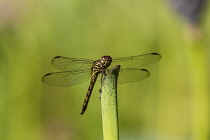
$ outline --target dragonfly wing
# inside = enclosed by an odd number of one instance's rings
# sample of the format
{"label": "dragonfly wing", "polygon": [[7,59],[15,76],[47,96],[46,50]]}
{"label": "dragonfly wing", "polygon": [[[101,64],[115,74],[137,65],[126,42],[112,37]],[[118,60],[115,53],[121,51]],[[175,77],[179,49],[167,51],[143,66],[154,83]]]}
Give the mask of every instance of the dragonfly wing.
{"label": "dragonfly wing", "polygon": [[89,79],[90,79],[91,74],[91,70],[87,69],[88,70],[81,70],[69,71],[59,72],[49,73],[44,76],[43,75],[42,82],[43,82],[49,85],[55,86],[66,87],[72,86],[75,85],[80,84],[87,81]]}
{"label": "dragonfly wing", "polygon": [[126,68],[128,69],[121,69],[119,75],[118,80],[119,82],[117,83],[122,84],[132,82],[133,82],[144,79],[148,77],[149,77],[150,74],[148,70],[144,69]]}
{"label": "dragonfly wing", "polygon": [[136,68],[144,66],[149,65],[159,60],[160,60],[161,57],[160,54],[156,53],[151,53],[147,54],[139,55],[135,56],[123,57],[118,57],[113,59],[112,66],[119,65],[121,65],[121,68]]}
{"label": "dragonfly wing", "polygon": [[57,56],[53,58],[51,62],[53,66],[59,69],[66,71],[76,70],[80,70],[90,68],[92,67],[94,61],[90,59],[78,58],[72,58],[60,56]]}

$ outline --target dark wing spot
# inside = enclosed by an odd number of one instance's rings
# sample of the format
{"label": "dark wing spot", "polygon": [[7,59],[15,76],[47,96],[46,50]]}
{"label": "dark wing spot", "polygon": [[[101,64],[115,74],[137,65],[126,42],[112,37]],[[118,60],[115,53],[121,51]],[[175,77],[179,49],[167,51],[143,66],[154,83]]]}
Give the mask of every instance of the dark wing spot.
{"label": "dark wing spot", "polygon": [[49,73],[45,75],[44,76],[52,75],[51,74],[53,73]]}
{"label": "dark wing spot", "polygon": [[146,71],[149,72],[149,71],[145,69],[141,69],[142,71]]}
{"label": "dark wing spot", "polygon": [[158,53],[152,53],[150,54],[159,55],[159,53]]}
{"label": "dark wing spot", "polygon": [[61,58],[61,56],[55,56],[57,57],[53,57],[56,58]]}
{"label": "dark wing spot", "polygon": [[150,53],[153,55],[158,55],[161,59],[161,55],[157,53]]}

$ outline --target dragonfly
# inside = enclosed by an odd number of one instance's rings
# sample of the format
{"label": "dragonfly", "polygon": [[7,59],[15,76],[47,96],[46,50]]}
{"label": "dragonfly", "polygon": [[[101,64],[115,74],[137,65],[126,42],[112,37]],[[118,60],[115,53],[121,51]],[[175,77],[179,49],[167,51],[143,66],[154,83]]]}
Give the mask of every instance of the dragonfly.
{"label": "dragonfly", "polygon": [[61,72],[57,72],[49,73],[43,76],[42,78],[42,82],[49,85],[54,86],[64,87],[68,87],[83,83],[84,82],[91,78],[85,99],[84,100],[80,114],[83,115],[87,108],[91,94],[95,84],[97,78],[99,74],[105,75],[109,70],[108,68],[112,66],[120,65],[121,67],[119,76],[118,80],[120,84],[126,83],[133,82],[147,78],[150,74],[148,70],[139,68],[141,67],[149,65],[161,59],[161,55],[157,53],[149,53],[147,54],[139,55],[135,56],[121,57],[112,58],[111,56],[102,56],[102,58],[98,60],[93,61],[95,60],[80,58],[72,58],[61,56],[57,56],[53,58],[51,62],[53,66],[57,68],[58,69],[62,70]]}

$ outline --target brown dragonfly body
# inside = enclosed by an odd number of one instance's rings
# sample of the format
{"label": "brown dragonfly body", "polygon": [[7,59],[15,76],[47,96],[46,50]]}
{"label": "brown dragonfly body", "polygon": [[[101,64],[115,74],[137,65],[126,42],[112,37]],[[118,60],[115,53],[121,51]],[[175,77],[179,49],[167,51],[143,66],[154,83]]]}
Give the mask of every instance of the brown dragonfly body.
{"label": "brown dragonfly body", "polygon": [[104,73],[107,68],[111,63],[112,62],[112,58],[109,56],[104,56],[99,60],[94,61],[94,63],[91,70],[92,71],[91,74],[91,79],[88,90],[86,96],[85,100],[84,101],[82,109],[80,114],[81,114],[82,116],[87,108],[88,103],[93,89],[97,78],[99,73]]}

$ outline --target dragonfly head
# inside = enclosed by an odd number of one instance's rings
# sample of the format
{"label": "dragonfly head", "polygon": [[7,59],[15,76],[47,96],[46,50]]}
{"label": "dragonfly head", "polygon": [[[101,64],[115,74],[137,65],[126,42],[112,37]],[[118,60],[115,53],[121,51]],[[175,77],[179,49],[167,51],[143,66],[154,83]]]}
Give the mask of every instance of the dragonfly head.
{"label": "dragonfly head", "polygon": [[112,57],[110,56],[103,56],[101,59],[101,63],[102,63],[104,67],[106,67],[110,66],[110,65],[112,61]]}

